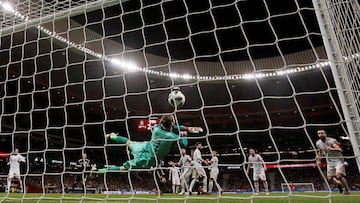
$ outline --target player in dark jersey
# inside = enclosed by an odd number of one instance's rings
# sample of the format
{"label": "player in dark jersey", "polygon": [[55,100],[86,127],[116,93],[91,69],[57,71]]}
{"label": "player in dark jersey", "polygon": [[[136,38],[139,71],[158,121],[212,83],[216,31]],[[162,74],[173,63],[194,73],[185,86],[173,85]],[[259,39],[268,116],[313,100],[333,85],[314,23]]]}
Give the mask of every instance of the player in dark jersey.
{"label": "player in dark jersey", "polygon": [[86,181],[89,176],[91,176],[92,172],[96,170],[96,165],[91,162],[90,159],[87,158],[87,154],[83,152],[82,157],[82,158],[78,160],[76,165],[75,166],[75,170],[79,172],[83,172],[82,174],[76,175],[75,179],[74,179],[72,187],[72,191],[74,192],[75,187],[80,183],[83,190],[84,191],[85,191],[86,185]]}

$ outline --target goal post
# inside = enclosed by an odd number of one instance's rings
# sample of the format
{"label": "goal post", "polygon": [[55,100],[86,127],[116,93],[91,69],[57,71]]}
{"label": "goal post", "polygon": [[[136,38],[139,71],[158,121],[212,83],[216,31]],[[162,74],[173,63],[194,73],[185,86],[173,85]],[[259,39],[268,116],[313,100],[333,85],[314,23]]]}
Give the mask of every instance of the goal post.
{"label": "goal post", "polygon": [[360,172],[360,114],[359,85],[360,73],[358,68],[360,56],[360,47],[359,42],[360,30],[359,26],[360,22],[360,7],[358,1],[347,1],[341,2],[334,0],[313,0],[313,2],[320,29],[329,61],[330,66],[334,79],[344,118],[344,122],[346,126],[348,134],[347,135],[351,143],[357,163],[357,167]]}

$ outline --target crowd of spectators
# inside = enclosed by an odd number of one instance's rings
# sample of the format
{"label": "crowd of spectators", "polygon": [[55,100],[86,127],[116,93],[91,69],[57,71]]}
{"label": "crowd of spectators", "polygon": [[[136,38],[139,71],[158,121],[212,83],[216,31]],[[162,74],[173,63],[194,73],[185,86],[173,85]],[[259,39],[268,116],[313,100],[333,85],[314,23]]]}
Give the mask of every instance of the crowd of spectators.
{"label": "crowd of spectators", "polygon": [[[119,172],[114,172],[102,174],[94,173],[85,180],[87,190],[99,193],[105,191],[115,191],[119,193],[134,192],[132,191],[143,192],[151,192],[156,186],[156,182],[152,171],[146,171],[142,172],[133,172],[129,173]],[[301,183],[313,183],[316,191],[328,189],[324,177],[317,167],[308,167],[304,168],[293,168],[273,169],[269,169],[267,174],[270,190],[275,191],[281,191],[281,184],[286,182]],[[83,192],[81,184],[73,188],[73,182],[77,176],[81,175],[81,173],[69,171],[68,172],[56,174],[27,174],[23,175],[24,184],[37,187],[44,192]],[[247,177],[245,173],[241,168],[235,169],[229,169],[226,167],[221,167],[219,178],[219,182],[225,191],[234,192],[251,192],[251,180]],[[356,175],[358,172],[356,168],[348,168],[347,173],[349,177],[355,177],[350,179],[349,180],[349,185],[354,190],[359,190],[359,184],[360,178]],[[0,192],[6,181],[6,175],[3,170],[0,179]]]}

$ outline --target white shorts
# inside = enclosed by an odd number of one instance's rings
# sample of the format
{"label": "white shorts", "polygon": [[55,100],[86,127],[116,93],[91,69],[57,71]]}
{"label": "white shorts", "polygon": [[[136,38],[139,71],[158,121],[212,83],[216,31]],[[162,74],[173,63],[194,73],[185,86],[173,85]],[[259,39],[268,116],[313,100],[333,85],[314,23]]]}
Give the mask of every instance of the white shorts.
{"label": "white shorts", "polygon": [[259,179],[263,181],[267,180],[266,179],[265,171],[263,170],[259,171],[253,171],[253,179],[254,181],[258,181]]}
{"label": "white shorts", "polygon": [[20,171],[18,170],[9,170],[8,176],[12,178],[12,177],[19,178],[20,178]]}
{"label": "white shorts", "polygon": [[216,180],[217,180],[217,179],[219,172],[218,168],[212,168],[210,171],[210,178]]}
{"label": "white shorts", "polygon": [[346,175],[345,168],[343,162],[339,162],[335,165],[329,165],[328,163],[327,170],[327,176],[336,176],[336,174],[341,174]]}
{"label": "white shorts", "polygon": [[176,178],[178,179],[172,179],[172,184],[175,185],[180,185],[180,178]]}
{"label": "white shorts", "polygon": [[203,167],[202,166],[200,167],[194,167],[192,173],[192,178],[207,177],[206,174],[206,173]]}

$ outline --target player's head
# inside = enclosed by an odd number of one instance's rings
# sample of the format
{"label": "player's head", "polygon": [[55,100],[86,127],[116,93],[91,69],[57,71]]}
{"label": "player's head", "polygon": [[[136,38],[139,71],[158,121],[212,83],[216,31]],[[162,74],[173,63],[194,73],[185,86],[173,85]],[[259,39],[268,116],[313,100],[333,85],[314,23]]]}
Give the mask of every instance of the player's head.
{"label": "player's head", "polygon": [[196,142],[195,146],[196,146],[197,149],[201,149],[202,147],[202,143],[200,142]]}
{"label": "player's head", "polygon": [[256,152],[254,148],[250,148],[249,150],[249,154],[250,156],[254,156]]}
{"label": "player's head", "polygon": [[184,148],[181,149],[181,154],[184,155],[186,155],[186,149]]}
{"label": "player's head", "polygon": [[87,159],[87,154],[85,153],[82,154],[82,159]]}
{"label": "player's head", "polygon": [[19,152],[18,148],[15,148],[14,150],[14,154],[18,154]]}
{"label": "player's head", "polygon": [[327,134],[326,130],[321,129],[320,128],[317,132],[319,139],[324,140],[326,139],[327,135]]}
{"label": "player's head", "polygon": [[160,120],[160,125],[161,123],[162,127],[168,130],[172,128],[171,127],[175,124],[173,115],[169,114],[167,115],[163,115]]}
{"label": "player's head", "polygon": [[217,151],[212,151],[211,153],[213,157],[217,156]]}

